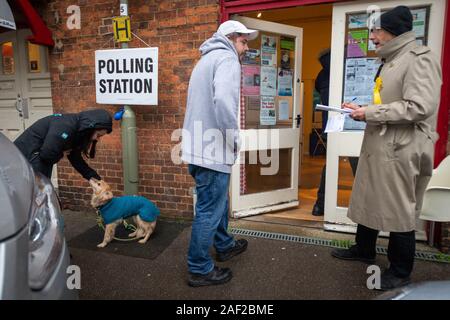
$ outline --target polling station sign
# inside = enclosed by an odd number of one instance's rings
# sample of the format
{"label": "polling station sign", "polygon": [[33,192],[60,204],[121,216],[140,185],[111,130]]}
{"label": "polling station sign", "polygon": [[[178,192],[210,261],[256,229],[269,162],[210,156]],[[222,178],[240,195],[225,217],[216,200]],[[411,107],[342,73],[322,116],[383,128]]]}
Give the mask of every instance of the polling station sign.
{"label": "polling station sign", "polygon": [[100,104],[152,105],[158,105],[158,48],[134,48],[132,49],[100,50],[95,51],[95,62],[96,102]]}

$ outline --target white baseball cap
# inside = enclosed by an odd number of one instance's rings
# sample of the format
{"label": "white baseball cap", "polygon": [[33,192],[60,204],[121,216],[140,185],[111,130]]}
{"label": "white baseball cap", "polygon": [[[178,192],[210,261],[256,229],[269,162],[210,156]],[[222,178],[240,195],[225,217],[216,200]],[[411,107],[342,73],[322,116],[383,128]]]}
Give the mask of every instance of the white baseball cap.
{"label": "white baseball cap", "polygon": [[220,35],[226,36],[233,33],[240,33],[246,35],[247,35],[248,40],[252,40],[256,38],[258,35],[258,31],[256,30],[249,29],[243,24],[237,21],[233,20],[229,20],[227,21],[222,23],[219,27],[217,31],[217,33],[222,34]]}

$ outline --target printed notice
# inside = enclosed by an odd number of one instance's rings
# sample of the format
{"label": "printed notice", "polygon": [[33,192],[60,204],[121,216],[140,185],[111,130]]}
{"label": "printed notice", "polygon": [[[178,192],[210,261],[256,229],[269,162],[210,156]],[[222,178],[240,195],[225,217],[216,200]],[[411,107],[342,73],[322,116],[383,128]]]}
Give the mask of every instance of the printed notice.
{"label": "printed notice", "polygon": [[278,95],[281,96],[292,96],[292,87],[293,72],[290,70],[286,70],[279,68],[278,71]]}
{"label": "printed notice", "polygon": [[349,16],[349,21],[348,28],[351,29],[367,28],[367,23],[368,15],[366,14],[355,14]]}
{"label": "printed notice", "polygon": [[411,11],[413,18],[413,30],[415,33],[417,38],[423,37],[425,36],[426,16],[426,8],[422,8],[420,9],[411,10]]}
{"label": "printed notice", "polygon": [[254,49],[248,49],[250,50],[246,51],[244,56],[242,60],[242,64],[259,65],[260,63],[260,50]]}
{"label": "printed notice", "polygon": [[271,53],[263,52],[261,56],[261,65],[266,66],[275,66],[276,64],[276,54]]}
{"label": "printed notice", "polygon": [[347,56],[348,58],[359,57],[364,57],[367,55],[368,45],[368,31],[367,29],[365,30],[357,30],[349,31],[348,34],[348,39]]}
{"label": "printed notice", "polygon": [[276,37],[272,36],[264,35],[263,33],[261,40],[262,38],[262,51],[265,52],[269,52],[274,53],[276,52],[277,44]]}
{"label": "printed notice", "polygon": [[294,51],[295,49],[295,39],[293,38],[281,37],[280,42],[280,48],[283,49]]}
{"label": "printed notice", "polygon": [[278,111],[279,109],[278,116],[279,114],[278,119],[282,121],[283,120],[289,120],[289,101],[287,100],[279,100],[278,103]]}
{"label": "printed notice", "polygon": [[263,67],[265,66],[261,67],[261,77],[260,90],[260,94],[266,96],[276,96],[277,92],[276,88],[277,76],[277,69],[273,67]]}
{"label": "printed notice", "polygon": [[260,121],[261,126],[262,125],[275,125],[276,123],[275,101],[274,97],[268,96],[262,96],[261,99]]}
{"label": "printed notice", "polygon": [[262,41],[261,46],[261,65],[264,66],[275,66],[277,61],[277,38],[273,36],[263,35],[262,34],[261,41]]}
{"label": "printed notice", "polygon": [[344,81],[344,102],[352,102],[363,105],[372,103],[372,99],[374,83],[374,78],[379,67],[379,64],[376,58],[356,58],[352,59],[347,59],[346,63]]}
{"label": "printed notice", "polygon": [[244,65],[243,67],[242,65],[243,81],[243,86],[242,91],[243,95],[259,95],[260,93],[260,67],[258,66],[248,66]]}
{"label": "printed notice", "polygon": [[96,100],[98,104],[156,105],[158,105],[158,48],[132,48],[128,49],[95,50],[95,78]]}
{"label": "printed notice", "polygon": [[292,63],[292,59],[291,55],[293,55],[293,51],[287,50],[281,50],[281,68],[284,69],[291,69]]}

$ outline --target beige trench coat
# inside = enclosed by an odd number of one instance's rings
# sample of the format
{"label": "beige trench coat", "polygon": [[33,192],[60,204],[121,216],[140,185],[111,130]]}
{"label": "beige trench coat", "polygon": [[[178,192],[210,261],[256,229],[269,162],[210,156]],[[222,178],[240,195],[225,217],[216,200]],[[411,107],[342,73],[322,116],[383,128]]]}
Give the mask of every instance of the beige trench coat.
{"label": "beige trench coat", "polygon": [[437,139],[436,127],[437,115],[441,91],[441,68],[437,58],[428,47],[416,45],[414,32],[407,32],[393,39],[377,50],[377,55],[385,61],[381,72],[382,84],[381,93],[382,105],[368,105],[365,114],[367,124],[364,134],[362,147],[348,212],[348,216],[352,221],[374,229],[389,232],[407,232],[416,229],[416,217],[420,211],[424,192],[432,173],[433,165],[434,144]]}

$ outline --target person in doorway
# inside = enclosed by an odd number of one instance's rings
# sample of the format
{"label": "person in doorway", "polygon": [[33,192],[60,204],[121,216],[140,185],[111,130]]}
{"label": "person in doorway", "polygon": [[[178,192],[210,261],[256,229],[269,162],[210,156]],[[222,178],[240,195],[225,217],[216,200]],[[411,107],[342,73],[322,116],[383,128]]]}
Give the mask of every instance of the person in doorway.
{"label": "person in doorway", "polygon": [[100,109],[95,109],[72,114],[54,114],[43,118],[37,121],[23,132],[14,142],[14,143],[28,160],[36,172],[39,172],[50,179],[53,166],[66,154],[69,161],[76,170],[87,180],[94,178],[101,181],[101,178],[96,171],[89,167],[83,158],[83,155],[89,158],[94,158],[95,154],[97,141],[104,135],[112,131],[112,119],[110,115],[106,110]]}
{"label": "person in doorway", "polygon": [[[240,60],[248,49],[247,41],[257,38],[258,31],[248,29],[240,22],[230,20],[221,24],[215,34],[201,45],[200,50],[202,56],[192,72],[189,84],[186,113],[184,121],[182,143],[182,159],[189,164],[188,169],[196,184],[197,199],[188,256],[189,281],[189,286],[205,286],[228,282],[232,277],[231,269],[215,266],[208,251],[213,244],[217,253],[217,261],[225,261],[245,251],[247,247],[247,241],[243,239],[236,240],[227,232],[229,208],[228,193],[231,169],[235,161],[239,147],[239,127],[238,110],[240,94],[241,69]],[[213,134],[212,140],[205,141],[201,140],[208,134]]]}
{"label": "person in doorway", "polygon": [[[318,74],[315,81],[315,90],[319,93],[321,104],[328,105],[329,101],[329,89],[330,67],[330,49],[326,49],[319,53],[318,59],[321,64],[322,68]],[[326,166],[324,165],[322,169],[321,178],[319,186],[317,193],[317,198],[312,211],[312,215],[317,216],[322,216],[324,213],[325,189],[325,182]],[[323,140],[326,141],[327,136],[325,132],[328,116],[328,112],[322,110],[322,130],[321,135]]]}
{"label": "person in doorway", "polygon": [[[322,67],[317,76],[315,82],[315,89],[320,95],[321,104],[325,105],[329,105],[329,95],[330,73],[330,62],[331,52],[329,48],[319,52],[318,59]],[[324,131],[327,123],[328,115],[328,111],[322,111],[322,128]]]}
{"label": "person in doorway", "polygon": [[388,290],[408,284],[412,273],[415,253],[415,238],[416,218],[421,209],[424,192],[433,170],[434,143],[437,139],[436,125],[441,83],[441,68],[437,58],[428,47],[417,44],[412,26],[412,16],[408,7],[399,6],[382,14],[374,23],[370,31],[370,40],[376,45],[376,52],[382,63],[377,75],[375,84],[373,104],[361,106],[344,102],[343,107],[352,108],[351,118],[367,123],[364,135],[360,158],[348,212],[348,217],[357,224],[356,244],[348,249],[335,249],[330,253],[336,258],[350,260],[358,260],[373,264],[376,256],[376,242],[379,231],[390,232],[388,250],[389,267],[382,273],[380,281],[380,290]]}
{"label": "person in doorway", "polygon": [[[326,49],[319,53],[318,59],[322,65],[322,69],[318,74],[315,81],[315,90],[319,93],[321,102],[324,106],[329,104],[329,95],[330,73],[330,60],[331,54],[330,49]],[[317,198],[312,210],[312,215],[316,216],[320,216],[324,215],[325,199],[326,168],[325,164],[322,169],[321,178],[319,186],[317,193]],[[325,142],[327,137],[325,130],[328,119],[328,111],[322,111],[322,137]],[[349,157],[349,161],[352,169],[353,175],[355,175],[358,161],[358,157]]]}

